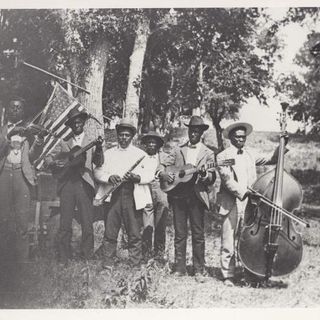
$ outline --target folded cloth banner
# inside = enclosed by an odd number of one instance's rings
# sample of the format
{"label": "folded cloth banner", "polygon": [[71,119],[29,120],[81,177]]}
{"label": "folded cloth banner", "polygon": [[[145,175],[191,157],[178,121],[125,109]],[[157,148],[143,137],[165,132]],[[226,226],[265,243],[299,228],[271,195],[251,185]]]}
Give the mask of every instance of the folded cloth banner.
{"label": "folded cloth banner", "polygon": [[66,138],[71,133],[71,129],[65,125],[67,118],[68,113],[73,109],[81,111],[85,109],[82,105],[63,88],[60,84],[56,83],[52,93],[44,110],[39,121],[39,124],[46,128],[50,133],[45,139],[43,151],[39,158],[35,161],[35,165],[36,169],[40,170],[43,164],[45,158],[47,154],[51,152],[59,142],[62,139]]}

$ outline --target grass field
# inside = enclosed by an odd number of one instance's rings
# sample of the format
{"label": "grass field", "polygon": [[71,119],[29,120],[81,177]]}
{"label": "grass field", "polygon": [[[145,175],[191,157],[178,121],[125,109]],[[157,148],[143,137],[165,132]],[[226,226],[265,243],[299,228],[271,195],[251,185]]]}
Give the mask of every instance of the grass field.
{"label": "grass field", "polygon": [[[119,247],[119,265],[112,270],[101,271],[100,261],[91,261],[87,263],[75,260],[66,268],[59,266],[53,258],[52,248],[32,263],[8,270],[8,280],[13,278],[12,289],[9,293],[2,287],[0,302],[1,308],[167,308],[206,308],[237,307],[241,308],[254,307],[318,307],[320,303],[320,218],[318,214],[320,202],[319,157],[320,143],[315,141],[305,141],[300,137],[292,137],[289,144],[290,151],[286,156],[286,167],[297,179],[302,184],[304,192],[304,201],[303,216],[311,223],[311,228],[302,230],[304,249],[302,262],[294,272],[280,278],[289,287],[285,288],[251,288],[240,284],[232,288],[223,285],[219,271],[219,259],[220,237],[219,225],[214,221],[211,212],[206,215],[206,264],[209,275],[206,283],[197,283],[191,275],[176,279],[170,274],[173,261],[173,239],[174,235],[171,221],[172,217],[168,220],[167,243],[167,263],[162,267],[151,261],[139,271],[129,269],[126,263],[127,251]],[[277,135],[273,133],[256,132],[248,138],[248,145],[260,153],[272,152],[277,144]],[[96,247],[102,239],[103,223],[98,221],[95,225]],[[79,243],[79,226],[75,223],[73,244],[76,250]],[[191,266],[191,241],[189,236],[187,254],[189,268]]]}

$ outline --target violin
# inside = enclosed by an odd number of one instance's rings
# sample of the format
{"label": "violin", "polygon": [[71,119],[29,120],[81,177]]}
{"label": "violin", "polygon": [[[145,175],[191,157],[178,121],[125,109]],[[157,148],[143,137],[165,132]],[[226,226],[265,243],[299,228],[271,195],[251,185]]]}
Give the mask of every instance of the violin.
{"label": "violin", "polygon": [[12,129],[10,129],[8,133],[8,137],[10,137],[13,135],[27,136],[32,135],[40,135],[45,136],[50,133],[49,132],[47,129],[42,126],[37,124],[31,123],[26,126],[19,126],[22,121],[17,122]]}
{"label": "violin", "polygon": [[293,221],[308,227],[309,225],[301,219],[295,215],[300,209],[302,202],[302,188],[297,180],[284,170],[285,139],[286,127],[286,115],[287,103],[281,103],[282,111],[280,119],[280,123],[281,131],[279,145],[279,153],[276,167],[259,177],[249,190],[254,197],[250,197],[245,211],[243,228],[240,233],[240,237],[238,243],[238,255],[244,267],[252,273],[260,277],[264,277],[266,281],[272,276],[279,276],[287,274],[293,271],[300,263],[302,258],[303,248],[301,233],[297,231]]}

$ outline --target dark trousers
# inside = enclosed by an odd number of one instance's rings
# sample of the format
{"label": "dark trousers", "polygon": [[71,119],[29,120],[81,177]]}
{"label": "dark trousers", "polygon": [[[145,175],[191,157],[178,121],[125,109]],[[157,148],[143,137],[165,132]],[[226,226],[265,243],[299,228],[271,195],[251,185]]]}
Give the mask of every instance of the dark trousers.
{"label": "dark trousers", "polygon": [[31,187],[23,175],[21,168],[14,169],[4,168],[0,174],[0,255],[0,259],[3,262],[9,262],[9,260],[20,261],[24,261],[29,258],[28,222],[33,222],[31,215],[31,201],[30,197]]}
{"label": "dark trousers", "polygon": [[154,249],[155,255],[163,255],[165,251],[166,237],[166,227],[167,221],[168,211],[166,208],[162,213],[161,217],[157,223],[155,227],[154,238]]}
{"label": "dark trousers", "polygon": [[116,255],[117,242],[119,231],[121,227],[121,222],[123,222],[128,238],[128,249],[130,262],[134,265],[141,263],[142,257],[142,244],[141,231],[142,221],[141,213],[136,211],[133,195],[133,183],[125,183],[112,194],[109,211],[107,215],[104,238],[104,244],[103,242],[106,263],[111,263],[112,258]]}
{"label": "dark trousers", "polygon": [[60,227],[58,237],[58,247],[60,260],[65,263],[69,257],[70,259],[72,255],[71,247],[72,229],[72,222],[74,215],[75,207],[77,207],[79,215],[82,232],[81,251],[82,256],[87,259],[91,257],[93,253],[94,240],[93,229],[93,202],[94,191],[92,187],[81,178],[68,180],[62,188],[60,194],[60,209],[61,213],[60,220]]}
{"label": "dark trousers", "polygon": [[204,265],[205,261],[204,257],[205,251],[204,226],[204,206],[196,196],[194,193],[184,198],[170,198],[169,200],[172,206],[173,212],[173,217],[175,233],[174,243],[175,251],[175,257],[176,271],[181,272],[186,272],[186,251],[188,228],[187,220],[189,218],[192,235],[192,243],[193,263],[194,271],[202,273],[204,270]]}

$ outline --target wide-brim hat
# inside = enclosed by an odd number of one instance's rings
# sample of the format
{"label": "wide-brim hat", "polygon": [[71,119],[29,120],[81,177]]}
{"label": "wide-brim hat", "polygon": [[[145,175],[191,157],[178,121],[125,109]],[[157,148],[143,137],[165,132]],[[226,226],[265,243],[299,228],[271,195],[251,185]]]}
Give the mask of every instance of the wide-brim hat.
{"label": "wide-brim hat", "polygon": [[149,131],[149,132],[145,134],[141,137],[141,141],[142,143],[146,143],[147,139],[150,138],[155,138],[157,141],[160,147],[162,147],[164,143],[164,142],[163,138],[159,135],[160,134],[154,131]]}
{"label": "wide-brim hat", "polygon": [[72,122],[73,122],[75,118],[79,117],[85,119],[83,120],[87,120],[89,116],[89,115],[85,110],[71,109],[67,115],[67,119],[65,123],[66,126],[70,126]]}
{"label": "wide-brim hat", "polygon": [[231,124],[223,130],[223,134],[224,138],[229,139],[229,136],[230,132],[238,128],[240,129],[243,128],[245,129],[247,137],[253,130],[253,128],[251,124],[244,122],[236,122]]}
{"label": "wide-brim hat", "polygon": [[130,129],[133,133],[133,135],[135,135],[137,130],[136,126],[135,125],[131,119],[127,118],[122,118],[124,119],[121,119],[119,123],[116,125],[116,129],[117,131],[121,128],[126,128]]}
{"label": "wide-brim hat", "polygon": [[205,124],[203,120],[200,116],[192,116],[188,124],[185,123],[185,126],[190,127],[199,127],[203,129],[203,131],[207,130],[209,127],[209,125]]}

